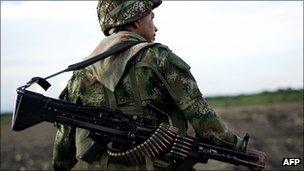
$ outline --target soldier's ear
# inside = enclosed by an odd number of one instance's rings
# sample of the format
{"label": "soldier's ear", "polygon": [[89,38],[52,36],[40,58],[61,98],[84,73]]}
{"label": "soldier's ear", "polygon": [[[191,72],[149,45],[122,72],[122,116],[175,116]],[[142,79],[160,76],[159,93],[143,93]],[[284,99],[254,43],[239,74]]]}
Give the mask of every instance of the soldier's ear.
{"label": "soldier's ear", "polygon": [[139,21],[135,21],[133,25],[134,25],[135,29],[136,29],[140,27],[140,24],[141,20],[137,20]]}
{"label": "soldier's ear", "polygon": [[133,31],[140,27],[140,24],[138,22],[140,21],[134,21],[134,22],[127,24],[124,26],[125,29]]}

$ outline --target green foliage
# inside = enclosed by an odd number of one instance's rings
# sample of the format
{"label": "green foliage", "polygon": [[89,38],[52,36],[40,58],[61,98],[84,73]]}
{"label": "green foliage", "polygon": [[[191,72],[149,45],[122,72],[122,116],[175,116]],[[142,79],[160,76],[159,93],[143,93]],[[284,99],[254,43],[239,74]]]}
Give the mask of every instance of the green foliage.
{"label": "green foliage", "polygon": [[289,88],[287,89],[280,89],[274,92],[264,91],[260,93],[256,94],[248,95],[228,96],[223,96],[206,98],[211,107],[222,107],[238,105],[240,106],[243,105],[251,105],[264,104],[282,102],[288,102],[303,101],[303,89],[298,90],[294,90]]}
{"label": "green foliage", "polygon": [[1,123],[6,123],[11,121],[12,113],[1,113]]}

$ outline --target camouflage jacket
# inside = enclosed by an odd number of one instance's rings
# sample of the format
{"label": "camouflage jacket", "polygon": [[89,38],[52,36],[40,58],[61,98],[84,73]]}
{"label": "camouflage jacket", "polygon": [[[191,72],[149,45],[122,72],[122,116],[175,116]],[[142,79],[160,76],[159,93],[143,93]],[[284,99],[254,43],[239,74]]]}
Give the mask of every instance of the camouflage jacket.
{"label": "camouflage jacket", "polygon": [[[186,134],[187,128],[187,121],[193,126],[196,136],[208,142],[213,144],[230,148],[235,148],[240,141],[240,138],[227,129],[224,123],[212,108],[207,104],[200,91],[195,80],[189,71],[190,67],[167,47],[159,44],[149,48],[140,55],[134,56],[134,54],[150,43],[141,43],[120,54],[114,55],[103,61],[98,62],[84,69],[80,70],[74,72],[66,87],[60,96],[61,99],[73,102],[81,101],[84,105],[105,106],[111,106],[105,96],[105,89],[114,93],[116,100],[116,107],[131,115],[140,113],[135,110],[131,111],[125,110],[129,107],[135,106],[135,98],[133,85],[130,82],[130,59],[132,59],[134,67],[133,69],[138,85],[137,93],[143,105],[150,103],[169,114],[174,125],[178,127]],[[103,161],[104,153],[96,157],[96,161],[91,165],[85,163],[76,157],[91,143],[91,139],[87,137],[89,131],[78,128],[72,128],[65,125],[59,125],[55,140],[54,147],[53,163],[55,169],[72,169],[105,169]],[[89,57],[91,57],[103,52],[115,44],[127,40],[132,40],[145,41],[142,37],[132,32],[122,31],[105,38]],[[169,168],[171,165],[158,159],[159,166],[155,160],[154,165],[164,168]],[[120,165],[121,169],[126,170],[124,163],[116,163],[116,166]],[[132,170],[140,168],[142,166],[135,166]],[[162,76],[164,80],[160,80],[158,73]],[[108,170],[111,163],[106,163]]]}

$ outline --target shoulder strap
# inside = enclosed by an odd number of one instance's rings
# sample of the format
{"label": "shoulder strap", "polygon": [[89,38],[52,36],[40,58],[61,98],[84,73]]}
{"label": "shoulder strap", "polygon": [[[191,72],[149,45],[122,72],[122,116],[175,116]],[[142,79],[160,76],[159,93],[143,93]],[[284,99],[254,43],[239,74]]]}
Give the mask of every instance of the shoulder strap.
{"label": "shoulder strap", "polygon": [[139,87],[138,83],[136,79],[135,71],[135,67],[133,66],[130,68],[129,75],[131,87],[132,92],[135,104],[135,106],[138,112],[143,114],[143,109],[141,100]]}
{"label": "shoulder strap", "polygon": [[103,89],[104,97],[107,104],[110,108],[117,109],[118,105],[117,107],[117,102],[114,92],[113,92],[107,88],[103,85],[102,84]]}
{"label": "shoulder strap", "polygon": [[49,82],[45,81],[48,79],[55,76],[65,72],[71,71],[75,71],[81,69],[82,69],[92,64],[101,60],[103,60],[112,55],[123,51],[128,49],[133,46],[137,44],[145,42],[146,41],[125,41],[115,45],[108,50],[94,57],[88,59],[81,62],[76,63],[68,66],[69,67],[65,69],[49,76],[44,78],[39,77],[35,77],[30,80],[27,84],[18,88],[19,89],[24,89],[30,86],[34,83],[36,83],[40,85],[44,90],[46,90],[51,86]]}
{"label": "shoulder strap", "polygon": [[108,50],[103,53],[96,56],[80,62],[70,65],[64,70],[52,75],[45,78],[46,79],[50,78],[63,72],[73,71],[85,68],[86,67],[101,60],[103,60],[109,57],[114,54],[121,52],[128,49],[133,46],[140,43],[142,43],[145,41],[125,41],[115,45]]}
{"label": "shoulder strap", "polygon": [[161,44],[158,43],[152,43],[148,45],[139,50],[132,58],[129,64],[129,69],[130,67],[129,74],[130,82],[131,86],[131,90],[132,92],[135,105],[136,111],[142,114],[144,114],[144,110],[140,95],[140,88],[141,90],[140,84],[141,86],[140,81],[137,81],[136,73],[135,71],[138,61],[140,61],[143,56],[143,55],[147,49]]}

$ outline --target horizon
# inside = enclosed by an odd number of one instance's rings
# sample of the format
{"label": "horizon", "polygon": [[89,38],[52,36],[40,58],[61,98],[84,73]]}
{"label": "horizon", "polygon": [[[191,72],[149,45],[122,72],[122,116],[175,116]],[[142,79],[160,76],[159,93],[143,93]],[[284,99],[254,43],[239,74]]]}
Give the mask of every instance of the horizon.
{"label": "horizon", "polygon": [[[229,95],[221,95],[209,96],[203,97],[208,100],[208,99],[215,98],[225,98],[223,97],[227,98],[228,96],[228,98],[232,98],[240,96],[249,96],[254,95],[252,96],[267,92],[271,93],[275,93],[281,90],[285,91],[291,89],[293,91],[302,91],[304,90],[303,86],[302,88],[294,89],[295,88],[290,88],[286,87],[288,88],[279,88],[276,90],[266,90],[254,92],[249,93],[245,93]],[[13,109],[12,111],[1,111],[0,115],[5,114],[11,114],[13,113]]]}

